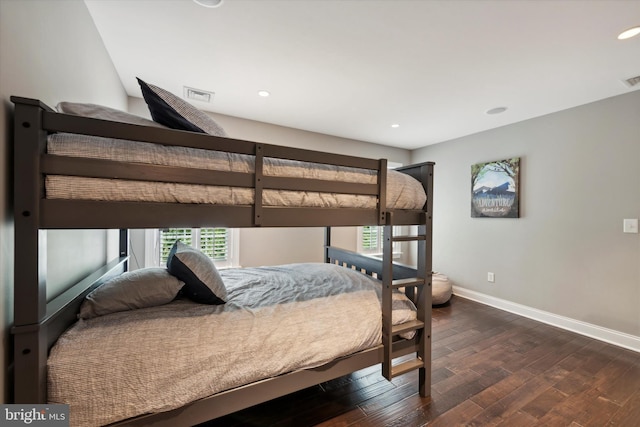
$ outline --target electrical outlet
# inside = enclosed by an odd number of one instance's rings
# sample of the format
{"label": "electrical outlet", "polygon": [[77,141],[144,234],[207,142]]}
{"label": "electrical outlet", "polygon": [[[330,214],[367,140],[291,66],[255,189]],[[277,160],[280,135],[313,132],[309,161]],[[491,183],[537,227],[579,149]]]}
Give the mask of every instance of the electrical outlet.
{"label": "electrical outlet", "polygon": [[495,274],[492,272],[488,272],[487,275],[487,281],[493,283],[495,282]]}
{"label": "electrical outlet", "polygon": [[626,233],[638,233],[638,219],[624,219],[623,222],[623,232]]}

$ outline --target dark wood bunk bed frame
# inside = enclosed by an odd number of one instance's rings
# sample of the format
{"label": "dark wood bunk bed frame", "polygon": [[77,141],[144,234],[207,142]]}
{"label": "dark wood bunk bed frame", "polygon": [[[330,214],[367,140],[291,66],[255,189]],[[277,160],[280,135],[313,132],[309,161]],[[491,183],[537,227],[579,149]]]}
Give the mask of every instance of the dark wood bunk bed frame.
{"label": "dark wood bunk bed frame", "polygon": [[[112,277],[128,270],[129,228],[216,227],[325,227],[325,260],[378,277],[382,282],[383,341],[381,345],[339,359],[317,368],[293,372],[228,390],[168,412],[143,415],[113,425],[191,425],[213,419],[382,362],[383,375],[389,379],[413,370],[419,370],[419,394],[424,397],[430,397],[431,371],[431,295],[433,184],[433,163],[429,162],[397,169],[420,180],[428,196],[423,210],[386,210],[386,160],[376,160],[252,142],[188,132],[114,122],[57,113],[38,100],[12,96],[14,107],[14,180],[15,246],[13,351],[14,403],[46,403],[47,378],[46,369],[48,352],[59,336],[76,320],[81,302],[88,293]],[[120,163],[111,161],[53,156],[46,153],[47,134],[64,132],[255,155],[255,173],[217,172],[175,167]],[[44,177],[48,174],[245,187],[255,190],[254,204],[250,206],[228,206],[167,203],[54,200],[45,198]],[[118,257],[50,301],[46,297],[46,229],[120,229],[120,252]],[[261,174],[263,157],[270,157],[377,170],[377,184],[342,183],[330,181],[273,177]],[[262,189],[278,189],[372,195],[378,198],[377,209],[263,207],[261,193]],[[383,259],[378,259],[331,247],[331,226],[357,226],[384,225]],[[418,320],[397,326],[391,326],[391,291],[402,287],[418,308]],[[392,262],[392,242],[418,240],[417,269],[397,265]],[[394,225],[417,225],[417,233],[407,236],[393,236]],[[400,339],[397,335],[414,330],[418,333],[412,340]],[[412,354],[416,356],[393,366],[394,360]]]}

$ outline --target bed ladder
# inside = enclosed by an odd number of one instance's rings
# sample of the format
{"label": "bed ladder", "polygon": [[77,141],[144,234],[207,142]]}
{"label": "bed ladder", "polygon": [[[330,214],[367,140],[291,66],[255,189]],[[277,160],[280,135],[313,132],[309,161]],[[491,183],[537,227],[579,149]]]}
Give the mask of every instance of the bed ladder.
{"label": "bed ladder", "polygon": [[[394,236],[393,212],[388,212],[386,224],[384,228],[383,255],[383,283],[382,302],[383,324],[382,338],[384,355],[382,366],[382,375],[389,380],[413,370],[420,369],[420,395],[425,396],[429,395],[430,384],[431,346],[431,283],[432,279],[431,246],[431,229],[426,218],[422,224],[417,226],[417,234]],[[393,267],[393,243],[417,241],[418,257],[416,277],[403,278],[394,280]],[[393,291],[400,288],[405,288],[405,293],[415,304],[418,309],[416,320],[393,326],[391,314],[392,310],[392,297]],[[406,341],[395,339],[400,335],[414,330],[417,335],[417,347],[407,352],[406,347],[400,348]],[[400,363],[393,364],[394,360],[411,353],[416,356]]]}

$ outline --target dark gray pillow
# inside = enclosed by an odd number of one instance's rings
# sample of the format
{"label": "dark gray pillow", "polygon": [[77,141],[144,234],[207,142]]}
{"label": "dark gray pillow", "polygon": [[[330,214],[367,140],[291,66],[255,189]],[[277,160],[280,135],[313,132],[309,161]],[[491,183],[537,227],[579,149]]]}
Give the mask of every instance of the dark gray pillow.
{"label": "dark gray pillow", "polygon": [[171,93],[161,88],[145,82],[138,78],[138,82],[141,88],[142,94],[151,114],[153,120],[161,124],[174,129],[205,133],[216,136],[221,136],[226,137],[227,135],[223,128],[208,115]]}
{"label": "dark gray pillow", "polygon": [[212,260],[202,252],[192,247],[185,244],[178,240],[174,244],[169,254],[167,261],[167,267],[169,272],[186,283],[182,290],[183,294],[194,301],[205,304],[222,304],[226,302],[227,296],[226,289],[222,280]]}
{"label": "dark gray pillow", "polygon": [[125,311],[166,304],[174,300],[184,285],[179,279],[169,273],[166,268],[146,268],[124,273],[108,281],[88,294],[82,304],[78,318],[88,319],[116,312]]}

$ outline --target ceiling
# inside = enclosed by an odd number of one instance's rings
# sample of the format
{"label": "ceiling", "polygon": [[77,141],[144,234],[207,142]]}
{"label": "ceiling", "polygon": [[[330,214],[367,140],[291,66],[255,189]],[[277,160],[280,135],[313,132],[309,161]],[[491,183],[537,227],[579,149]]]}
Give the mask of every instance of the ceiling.
{"label": "ceiling", "polygon": [[[225,0],[219,8],[205,8],[189,0],[84,0],[129,96],[141,97],[135,76],[182,96],[184,86],[215,92],[212,103],[189,101],[202,110],[406,149],[421,147],[637,90],[640,86],[629,87],[622,81],[640,75],[640,35],[624,41],[616,38],[621,31],[640,24],[640,0],[252,0]],[[489,115],[485,111],[498,107],[508,107],[504,113]],[[258,90],[270,91],[270,97],[258,97]]]}

